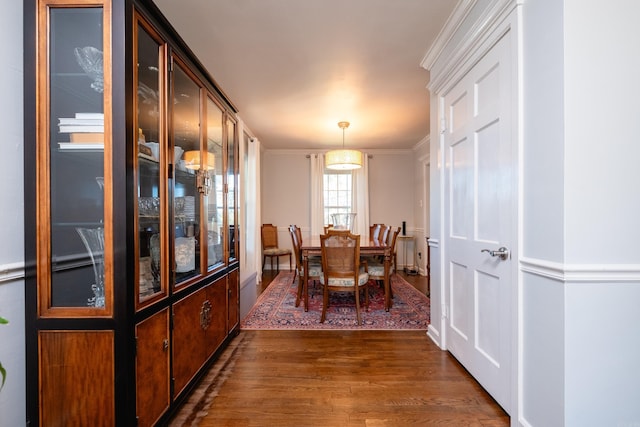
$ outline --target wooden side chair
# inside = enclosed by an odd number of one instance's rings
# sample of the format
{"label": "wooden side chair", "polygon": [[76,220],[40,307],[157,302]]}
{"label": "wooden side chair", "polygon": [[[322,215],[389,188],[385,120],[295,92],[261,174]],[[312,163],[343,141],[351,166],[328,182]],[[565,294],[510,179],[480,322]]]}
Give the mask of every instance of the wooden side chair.
{"label": "wooden side chair", "polygon": [[327,234],[321,235],[322,271],[321,282],[323,286],[323,305],[321,317],[321,324],[325,321],[327,308],[329,304],[329,291],[350,292],[355,293],[355,301],[358,326],[362,324],[360,309],[360,291],[365,290],[365,305],[368,311],[369,303],[369,296],[368,287],[369,277],[366,262],[364,264],[364,269],[360,269],[360,236],[352,234],[349,230],[330,230]]}
{"label": "wooden side chair", "polygon": [[264,267],[266,263],[266,258],[269,257],[271,264],[271,270],[273,270],[273,259],[276,258],[277,270],[279,273],[279,257],[284,256],[289,256],[289,269],[291,272],[292,262],[292,251],[287,248],[280,248],[278,245],[278,238],[277,227],[272,224],[263,224],[261,228],[262,245],[263,253],[263,261],[262,270],[264,273]]}
{"label": "wooden side chair", "polygon": [[[292,243],[296,264],[296,268],[292,284],[298,276],[298,286],[295,306],[298,307],[302,298],[304,271],[304,266],[302,260],[301,248],[302,242],[302,234],[300,228],[295,225],[290,225],[289,230],[292,241]],[[308,260],[308,278],[314,282],[319,281],[322,273],[322,268],[320,260]]]}
{"label": "wooden side chair", "polygon": [[381,225],[381,228],[379,238],[381,242],[384,242],[388,244],[390,243],[390,239],[392,227],[390,226]]}
{"label": "wooden side chair", "polygon": [[[384,281],[384,264],[383,260],[368,260],[368,270],[370,279],[374,280],[378,282]],[[401,227],[399,227],[391,233],[391,239],[390,243],[391,251],[391,262],[389,270],[389,275],[393,274],[396,269],[396,265],[395,248],[397,237],[401,231]],[[389,287],[390,293],[390,297],[393,297],[391,286]]]}
{"label": "wooden side chair", "polygon": [[379,237],[380,230],[381,224],[374,224],[369,227],[369,239],[373,241],[373,240],[377,240]]}

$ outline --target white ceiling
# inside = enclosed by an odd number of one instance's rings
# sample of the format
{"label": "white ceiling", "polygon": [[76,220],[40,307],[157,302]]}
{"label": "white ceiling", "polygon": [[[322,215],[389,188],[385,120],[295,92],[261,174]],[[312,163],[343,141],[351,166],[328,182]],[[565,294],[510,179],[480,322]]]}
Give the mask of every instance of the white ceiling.
{"label": "white ceiling", "polygon": [[352,123],[345,133],[345,145],[350,148],[371,149],[408,149],[422,140],[429,132],[428,72],[420,67],[420,63],[453,10],[458,0],[153,0],[238,109],[240,115],[253,134],[259,138],[266,149],[328,149],[342,146],[342,131],[336,123],[345,120]]}

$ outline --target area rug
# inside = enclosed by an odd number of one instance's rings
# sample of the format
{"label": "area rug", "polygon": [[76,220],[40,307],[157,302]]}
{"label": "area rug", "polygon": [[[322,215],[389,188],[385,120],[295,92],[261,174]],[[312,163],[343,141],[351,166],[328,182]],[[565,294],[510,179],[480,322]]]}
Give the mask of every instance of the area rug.
{"label": "area rug", "polygon": [[364,308],[364,298],[361,298],[361,309],[362,325],[357,325],[355,302],[353,293],[330,293],[330,302],[325,322],[320,324],[320,317],[322,309],[322,295],[320,285],[309,282],[309,310],[305,313],[302,301],[299,307],[295,307],[297,280],[293,283],[293,272],[280,272],[259,297],[255,305],[241,322],[241,329],[250,330],[303,330],[307,329],[328,330],[362,329],[379,330],[426,330],[430,321],[430,300],[401,277],[395,274],[391,275],[391,284],[393,291],[393,305],[388,312],[384,310],[384,288],[372,281],[370,285],[370,303],[368,312]]}

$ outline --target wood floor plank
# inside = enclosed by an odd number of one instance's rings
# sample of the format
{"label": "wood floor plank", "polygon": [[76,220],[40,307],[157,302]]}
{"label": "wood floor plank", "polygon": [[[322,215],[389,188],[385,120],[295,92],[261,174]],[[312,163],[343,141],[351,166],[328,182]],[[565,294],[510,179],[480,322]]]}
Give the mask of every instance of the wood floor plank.
{"label": "wood floor plank", "polygon": [[362,427],[431,425],[444,426],[509,426],[509,417],[450,354],[442,351],[420,331],[242,331],[227,350],[232,356],[223,357],[211,368],[219,371],[209,385],[202,385],[210,396],[206,405],[199,405],[190,416],[175,419],[172,425],[226,426],[355,426]]}

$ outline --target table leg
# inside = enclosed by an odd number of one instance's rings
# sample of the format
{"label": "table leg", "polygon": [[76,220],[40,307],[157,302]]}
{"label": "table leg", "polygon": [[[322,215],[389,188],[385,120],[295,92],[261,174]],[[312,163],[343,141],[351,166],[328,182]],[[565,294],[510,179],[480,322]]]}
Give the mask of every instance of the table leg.
{"label": "table leg", "polygon": [[308,254],[303,254],[303,267],[304,273],[302,278],[303,282],[304,309],[305,312],[309,311],[308,310],[309,305],[308,296],[308,270],[309,272],[308,263]]}
{"label": "table leg", "polygon": [[384,261],[384,279],[385,301],[385,311],[389,311],[391,307],[392,303],[390,295],[391,293],[390,286],[390,273],[389,275],[391,255],[385,252]]}

